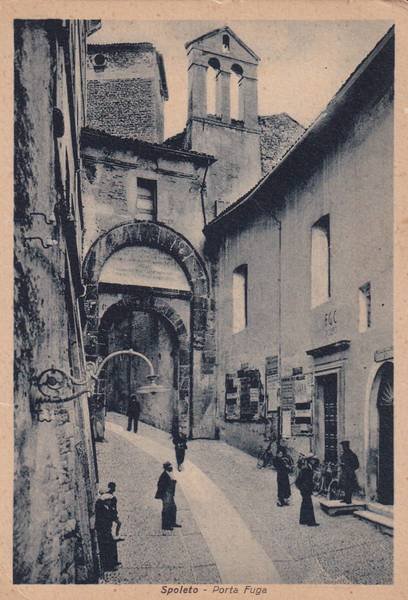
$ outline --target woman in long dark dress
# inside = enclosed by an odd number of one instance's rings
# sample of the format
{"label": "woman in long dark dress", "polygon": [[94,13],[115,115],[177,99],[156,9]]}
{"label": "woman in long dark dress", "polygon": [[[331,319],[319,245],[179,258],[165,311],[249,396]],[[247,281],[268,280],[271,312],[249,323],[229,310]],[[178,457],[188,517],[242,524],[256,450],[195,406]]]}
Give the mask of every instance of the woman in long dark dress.
{"label": "woman in long dark dress", "polygon": [[111,481],[108,492],[104,493],[97,499],[95,507],[95,527],[97,535],[102,571],[109,571],[116,570],[119,565],[117,547],[117,539],[114,538],[112,531],[113,523],[116,523],[116,536],[118,535],[121,524],[118,517],[117,508],[117,502],[115,494],[115,484]]}
{"label": "woman in long dark dress", "polygon": [[278,500],[277,505],[281,507],[289,504],[288,500],[291,495],[291,492],[289,478],[289,474],[291,471],[291,463],[285,448],[281,447],[277,450],[277,454],[274,462],[277,475],[277,490]]}
{"label": "woman in long dark dress", "polygon": [[315,526],[319,525],[315,519],[314,510],[312,501],[313,483],[313,470],[311,460],[314,456],[310,455],[304,458],[300,466],[300,471],[296,480],[296,484],[302,496],[302,500],[299,523],[302,525]]}

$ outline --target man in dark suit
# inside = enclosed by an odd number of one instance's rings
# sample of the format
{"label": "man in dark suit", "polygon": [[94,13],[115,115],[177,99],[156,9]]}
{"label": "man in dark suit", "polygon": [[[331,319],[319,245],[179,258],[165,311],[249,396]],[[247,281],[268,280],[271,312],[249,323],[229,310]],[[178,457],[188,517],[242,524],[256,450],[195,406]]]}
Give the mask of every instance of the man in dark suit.
{"label": "man in dark suit", "polygon": [[172,530],[176,527],[180,527],[182,526],[176,523],[176,517],[177,509],[174,498],[175,494],[176,481],[173,475],[173,468],[171,462],[165,462],[163,465],[163,471],[159,478],[158,482],[157,491],[155,497],[157,499],[161,499],[163,504],[162,509],[162,531]]}
{"label": "man in dark suit", "polygon": [[351,505],[353,491],[358,490],[358,484],[355,472],[359,467],[359,462],[356,454],[351,450],[349,441],[346,440],[341,442],[343,452],[340,458],[341,469],[340,482],[341,487],[343,487],[345,494],[343,502]]}
{"label": "man in dark suit", "polygon": [[131,432],[132,426],[132,420],[133,422],[133,429],[134,433],[137,433],[138,427],[138,423],[141,409],[140,404],[137,398],[136,394],[131,394],[130,398],[127,411],[128,421],[128,425],[127,430]]}

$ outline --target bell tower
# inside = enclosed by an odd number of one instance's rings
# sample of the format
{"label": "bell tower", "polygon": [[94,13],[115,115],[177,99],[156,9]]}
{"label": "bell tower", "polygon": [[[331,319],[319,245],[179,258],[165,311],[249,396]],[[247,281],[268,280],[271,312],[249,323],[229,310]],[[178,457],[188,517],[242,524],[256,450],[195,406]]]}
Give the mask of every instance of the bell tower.
{"label": "bell tower", "polygon": [[188,63],[188,116],[186,141],[189,149],[213,155],[218,160],[210,169],[207,181],[207,195],[210,212],[214,216],[252,187],[261,178],[260,135],[258,123],[257,78],[257,66],[260,59],[228,26],[208,33],[186,44]]}

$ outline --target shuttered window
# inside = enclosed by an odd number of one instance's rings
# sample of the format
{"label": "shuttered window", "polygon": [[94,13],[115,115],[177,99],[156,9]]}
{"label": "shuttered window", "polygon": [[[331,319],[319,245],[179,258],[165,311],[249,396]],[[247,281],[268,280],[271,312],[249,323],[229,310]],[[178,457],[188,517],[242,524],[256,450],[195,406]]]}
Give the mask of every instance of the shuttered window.
{"label": "shuttered window", "polygon": [[156,181],[141,178],[137,178],[137,186],[136,217],[141,220],[152,221],[156,220]]}

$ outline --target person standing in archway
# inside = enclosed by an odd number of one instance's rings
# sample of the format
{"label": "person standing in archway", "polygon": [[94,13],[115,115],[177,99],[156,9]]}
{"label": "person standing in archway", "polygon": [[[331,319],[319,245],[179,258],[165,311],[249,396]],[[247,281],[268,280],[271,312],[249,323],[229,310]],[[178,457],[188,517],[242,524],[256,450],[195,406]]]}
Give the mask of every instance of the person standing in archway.
{"label": "person standing in archway", "polygon": [[133,421],[133,430],[136,434],[138,430],[138,423],[141,409],[140,404],[135,393],[130,396],[127,412],[128,419],[128,423],[127,430],[131,432],[132,426]]}

